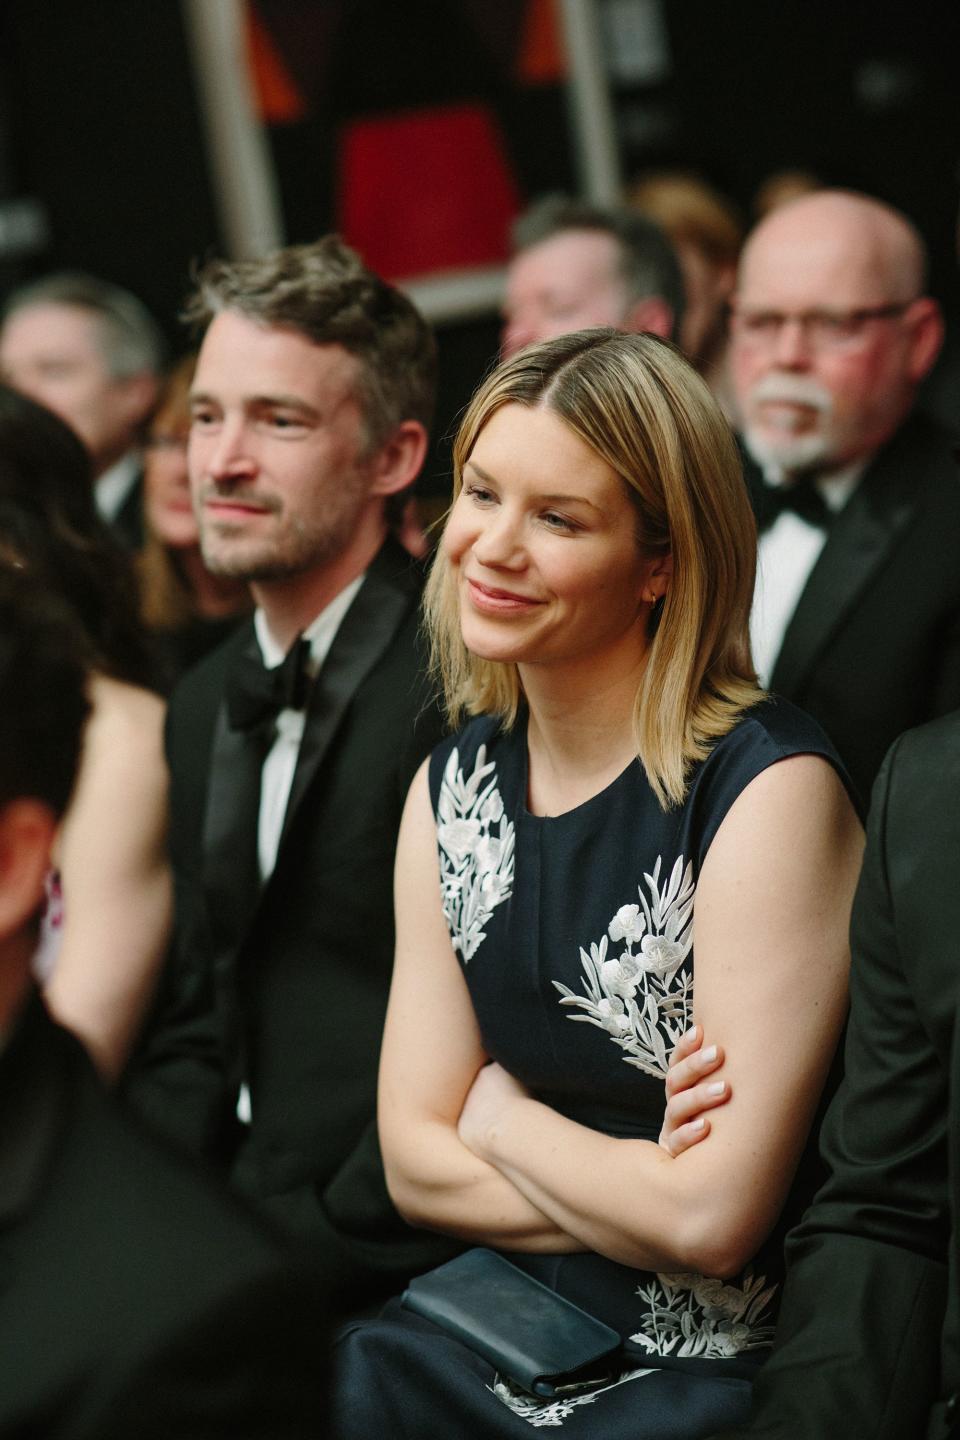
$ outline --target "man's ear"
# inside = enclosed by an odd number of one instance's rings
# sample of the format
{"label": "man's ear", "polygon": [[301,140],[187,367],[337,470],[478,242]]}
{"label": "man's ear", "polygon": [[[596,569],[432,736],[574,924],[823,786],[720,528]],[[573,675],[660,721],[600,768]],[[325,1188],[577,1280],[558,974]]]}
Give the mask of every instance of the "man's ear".
{"label": "man's ear", "polygon": [[939,354],[944,338],[944,322],[938,302],[929,297],[921,297],[910,306],[905,317],[910,328],[909,376],[914,383],[920,383],[932,368]]}
{"label": "man's ear", "polygon": [[399,492],[411,485],[421,470],[427,453],[428,439],[426,430],[421,422],[414,420],[404,420],[396,428],[377,452],[373,461],[373,479],[369,493],[373,495],[387,496]]}
{"label": "man's ear", "polygon": [[663,339],[670,340],[674,325],[674,314],[672,306],[662,297],[653,295],[633,302],[627,311],[621,327],[624,331],[631,333],[649,332]]}
{"label": "man's ear", "polygon": [[56,818],[48,806],[36,799],[22,798],[10,802],[0,810],[0,940],[6,940],[23,928],[36,912],[43,898],[45,880],[50,864],[50,853],[57,823]]}

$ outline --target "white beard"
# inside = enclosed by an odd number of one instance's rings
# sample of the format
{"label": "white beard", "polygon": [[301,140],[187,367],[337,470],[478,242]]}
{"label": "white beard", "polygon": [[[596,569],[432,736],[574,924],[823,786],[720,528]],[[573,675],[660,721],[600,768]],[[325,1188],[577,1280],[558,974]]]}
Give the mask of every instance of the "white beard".
{"label": "white beard", "polygon": [[[743,439],[751,456],[770,478],[774,479],[830,464],[833,458],[833,401],[830,392],[813,380],[787,374],[770,374],[760,380],[749,393],[744,410]],[[749,417],[753,409],[765,402],[797,403],[816,413],[815,427],[796,431],[751,423]]]}

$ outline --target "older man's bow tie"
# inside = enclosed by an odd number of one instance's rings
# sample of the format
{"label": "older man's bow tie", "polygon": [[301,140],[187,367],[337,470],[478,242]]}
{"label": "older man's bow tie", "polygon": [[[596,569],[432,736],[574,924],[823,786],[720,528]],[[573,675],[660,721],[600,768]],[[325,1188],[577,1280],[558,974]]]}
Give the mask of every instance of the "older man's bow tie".
{"label": "older man's bow tie", "polygon": [[275,719],[283,709],[304,709],[309,687],[308,663],[311,651],[310,642],[300,636],[294,642],[281,664],[272,668],[265,668],[258,656],[242,653],[230,672],[226,690],[227,713],[230,727],[237,730],[252,731]]}
{"label": "older man's bow tie", "polygon": [[814,475],[804,474],[797,477],[794,481],[776,486],[763,482],[759,490],[757,506],[757,521],[760,532],[768,529],[784,511],[791,511],[810,524],[825,530],[829,529],[834,516],[816,485]]}

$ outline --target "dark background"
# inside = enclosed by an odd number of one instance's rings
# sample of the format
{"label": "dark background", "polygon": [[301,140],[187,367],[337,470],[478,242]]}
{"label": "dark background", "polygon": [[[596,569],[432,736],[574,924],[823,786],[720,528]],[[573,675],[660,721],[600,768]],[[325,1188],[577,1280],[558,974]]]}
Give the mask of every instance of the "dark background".
{"label": "dark background", "polygon": [[[647,166],[679,164],[694,169],[732,196],[749,218],[751,198],[766,175],[787,166],[810,169],[826,182],[867,190],[901,207],[918,223],[932,250],[932,285],[954,323],[960,307],[956,238],[960,120],[960,7],[955,0],[892,5],[808,0],[665,0],[672,72],[654,84],[615,90],[626,178]],[[179,3],[174,0],[7,0],[0,9],[0,204],[29,196],[40,202],[48,224],[47,240],[26,253],[0,245],[0,292],[41,271],[67,266],[86,269],[127,286],[145,299],[180,348],[177,320],[192,258],[222,249]],[[521,196],[576,185],[564,89],[559,83],[522,83],[516,74],[527,0],[258,0],[256,12],[282,52],[306,104],[300,117],[269,128],[289,241],[307,240],[335,225],[334,172],[337,137],[352,118],[475,99],[495,114]],[[441,329],[442,385],[439,429],[445,431],[497,350],[497,323],[492,318]],[[425,488],[439,491],[445,483],[446,451],[435,451]]]}

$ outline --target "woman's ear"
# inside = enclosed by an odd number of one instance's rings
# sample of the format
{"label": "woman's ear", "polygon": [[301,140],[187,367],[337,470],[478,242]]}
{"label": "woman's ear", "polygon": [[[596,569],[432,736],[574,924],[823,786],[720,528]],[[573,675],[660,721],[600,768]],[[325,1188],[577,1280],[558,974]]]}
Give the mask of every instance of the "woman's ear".
{"label": "woman's ear", "polygon": [[672,552],[667,552],[663,555],[655,557],[650,561],[646,574],[642,599],[652,605],[663,599],[670,587],[674,568]]}

